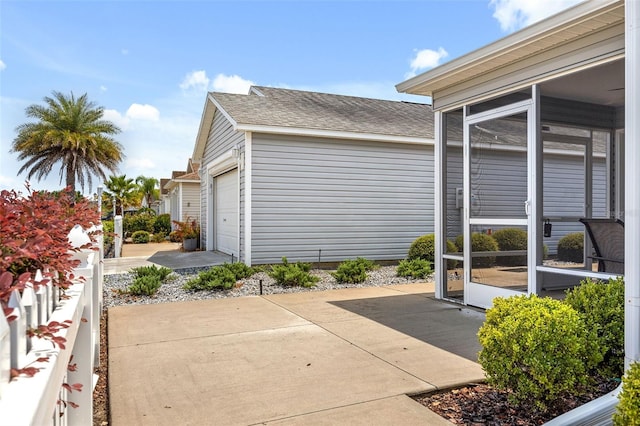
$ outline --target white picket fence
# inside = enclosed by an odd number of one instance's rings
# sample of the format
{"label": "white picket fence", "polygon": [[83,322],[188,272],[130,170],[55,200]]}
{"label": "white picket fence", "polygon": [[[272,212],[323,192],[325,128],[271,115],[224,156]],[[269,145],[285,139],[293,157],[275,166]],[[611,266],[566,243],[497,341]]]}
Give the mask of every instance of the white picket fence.
{"label": "white picket fence", "polygon": [[[103,260],[102,237],[94,250],[83,250],[73,255],[82,262],[74,271],[74,284],[64,292],[64,298],[56,286],[48,285],[38,286],[36,291],[30,285],[21,293],[16,290],[12,294],[9,305],[17,319],[8,324],[4,315],[0,314],[0,426],[29,425],[91,425],[93,421],[93,391],[97,378],[93,370],[99,365],[100,343],[100,313],[102,308]],[[66,339],[65,350],[47,340],[27,337],[26,329],[53,322],[71,321],[70,325],[55,334]],[[10,368],[36,367],[40,370],[32,377],[21,376],[10,381]],[[88,235],[77,225],[68,236],[73,245],[78,247],[88,240]],[[69,392],[62,386],[66,384],[82,384],[82,390]],[[77,368],[73,372],[68,369],[70,364],[75,364]],[[79,405],[75,409],[69,405],[69,401]],[[46,363],[36,360],[48,356]]]}

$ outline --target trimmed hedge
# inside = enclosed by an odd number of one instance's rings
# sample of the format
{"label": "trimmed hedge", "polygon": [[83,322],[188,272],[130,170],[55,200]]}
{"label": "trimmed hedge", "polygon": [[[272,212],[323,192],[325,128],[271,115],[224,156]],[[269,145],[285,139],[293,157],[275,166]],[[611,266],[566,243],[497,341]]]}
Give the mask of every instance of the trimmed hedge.
{"label": "trimmed hedge", "polygon": [[625,287],[623,278],[612,279],[607,283],[592,280],[588,278],[578,286],[567,291],[564,302],[571,306],[581,314],[588,327],[596,331],[603,355],[603,362],[597,367],[601,374],[607,377],[621,377],[624,370],[624,315]]}
{"label": "trimmed hedge", "polygon": [[570,233],[561,238],[558,243],[557,253],[559,260],[580,263],[584,261],[584,232],[577,232],[575,233]]}
{"label": "trimmed hedge", "polygon": [[[415,239],[409,249],[407,256],[408,260],[419,259],[428,260],[432,265],[435,261],[435,234],[426,234]],[[455,243],[447,239],[447,252],[452,253],[458,252],[458,248]],[[448,260],[448,269],[454,269],[457,265],[458,262],[454,260]]]}
{"label": "trimmed hedge", "polygon": [[493,299],[493,307],[486,311],[486,320],[478,334],[482,349],[479,355],[479,361],[487,376],[489,384],[510,392],[509,399],[512,403],[521,405],[532,404],[537,408],[544,411],[552,404],[561,400],[562,395],[580,395],[584,390],[591,370],[603,359],[594,330],[589,328],[579,313],[566,303],[546,297],[541,299],[535,295]]}
{"label": "trimmed hedge", "polygon": [[144,244],[149,243],[150,237],[150,236],[149,232],[142,230],[140,230],[133,233],[131,239],[132,237],[132,242],[135,244]]}
{"label": "trimmed hedge", "polygon": [[[482,233],[472,233],[472,252],[495,251],[499,251],[498,243],[496,241],[493,236]],[[486,257],[477,257],[472,259],[472,267],[480,268],[485,267],[493,267],[496,263],[496,256],[488,256]],[[459,235],[456,239],[455,243],[459,250],[463,251],[464,243],[463,235]]]}
{"label": "trimmed hedge", "polygon": [[622,390],[618,397],[619,401],[613,417],[613,423],[617,426],[635,426],[640,425],[640,363],[635,362],[631,364],[629,369],[622,380]]}
{"label": "trimmed hedge", "polygon": [[[495,231],[492,235],[498,245],[500,251],[523,250],[527,250],[528,246],[528,235],[525,230],[518,228],[506,228]],[[521,256],[498,256],[496,261],[499,265],[508,266],[518,266],[527,265],[527,258],[526,254]]]}

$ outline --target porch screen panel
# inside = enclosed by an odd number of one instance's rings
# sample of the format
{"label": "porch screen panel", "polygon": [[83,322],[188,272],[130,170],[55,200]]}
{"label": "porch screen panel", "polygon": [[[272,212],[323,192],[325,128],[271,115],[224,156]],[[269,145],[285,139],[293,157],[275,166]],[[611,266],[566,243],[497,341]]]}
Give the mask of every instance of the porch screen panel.
{"label": "porch screen panel", "polygon": [[[472,282],[519,291],[527,289],[527,213],[525,204],[528,198],[527,126],[526,113],[501,118],[491,119],[470,125],[470,221],[472,270],[471,277]],[[497,240],[494,236],[497,231],[510,233],[515,235],[507,239]]]}
{"label": "porch screen panel", "polygon": [[503,118],[484,122],[471,127],[471,203],[470,218],[521,218],[526,219],[526,212],[524,206],[527,199],[527,154],[526,149],[527,137],[526,122],[509,118]]}
{"label": "porch screen panel", "polygon": [[456,238],[462,235],[464,230],[463,199],[464,172],[462,143],[463,137],[463,128],[462,111],[446,112],[446,153],[445,162],[446,166],[445,183],[445,191],[446,201],[443,207],[443,215],[445,226],[445,235],[448,242],[444,246],[446,255],[455,256],[455,260],[451,258],[439,259],[446,273],[442,275],[444,280],[443,291],[443,297],[460,301],[464,300],[464,290],[462,250],[455,245]]}

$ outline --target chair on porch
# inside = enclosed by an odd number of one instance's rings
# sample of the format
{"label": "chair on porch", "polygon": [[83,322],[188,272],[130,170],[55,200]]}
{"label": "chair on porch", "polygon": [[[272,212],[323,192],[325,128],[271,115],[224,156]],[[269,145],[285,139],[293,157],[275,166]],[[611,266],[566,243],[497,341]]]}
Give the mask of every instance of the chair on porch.
{"label": "chair on porch", "polygon": [[598,262],[598,271],[617,274],[624,274],[624,223],[618,219],[605,219],[583,218],[580,220],[584,225],[591,240],[596,256],[589,256]]}

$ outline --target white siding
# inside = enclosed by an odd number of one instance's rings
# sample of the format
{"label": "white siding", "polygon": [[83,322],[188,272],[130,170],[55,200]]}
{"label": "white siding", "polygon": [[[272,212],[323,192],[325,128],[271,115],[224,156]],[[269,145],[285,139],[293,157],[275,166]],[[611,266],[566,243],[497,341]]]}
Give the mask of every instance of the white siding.
{"label": "white siding", "polygon": [[[210,176],[206,176],[206,168],[208,164],[237,145],[241,147],[244,145],[244,133],[240,132],[234,131],[232,125],[221,112],[217,111],[216,112],[204,151],[201,166],[203,173],[200,186],[200,210],[202,239],[203,239],[201,246],[206,248],[206,241],[210,237],[207,233],[207,225],[209,221],[213,220],[213,210],[208,212],[211,217],[207,217],[207,211],[208,199],[214,195],[209,190],[210,186],[213,182]],[[240,171],[240,187],[242,192],[243,186],[244,173]],[[243,224],[242,204],[241,200],[240,220]],[[241,245],[243,240],[242,230],[243,226],[241,225]]]}
{"label": "white siding", "polygon": [[409,246],[416,237],[433,231],[433,206],[434,186],[432,146],[365,142],[309,138],[279,137],[253,134],[253,205],[252,264],[279,262],[282,255],[293,261],[318,261],[319,250],[322,250],[322,261],[337,261],[360,256],[372,259],[401,259],[406,256]]}
{"label": "white siding", "polygon": [[182,217],[180,220],[184,221],[189,220],[195,220],[200,223],[200,183],[190,183],[184,182],[181,183],[182,189]]}

